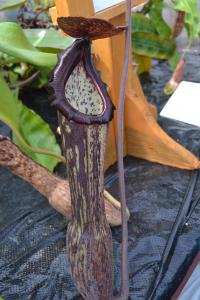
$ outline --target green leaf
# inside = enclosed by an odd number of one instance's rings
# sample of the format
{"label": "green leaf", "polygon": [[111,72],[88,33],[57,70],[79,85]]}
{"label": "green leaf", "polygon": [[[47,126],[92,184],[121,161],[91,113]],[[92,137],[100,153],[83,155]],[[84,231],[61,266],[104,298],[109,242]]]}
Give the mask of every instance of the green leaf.
{"label": "green leaf", "polygon": [[173,41],[165,40],[152,33],[144,33],[139,32],[135,33],[132,33],[132,48],[134,53],[144,56],[161,59],[169,59],[174,51],[175,50],[175,46]]}
{"label": "green leaf", "polygon": [[2,22],[0,25],[0,51],[5,53],[13,57],[18,58],[23,62],[27,62],[31,64],[35,65],[39,67],[46,67],[53,68],[57,62],[57,54],[45,53],[40,51],[31,44],[25,35],[22,29],[18,24],[10,22]]}
{"label": "green leaf", "polygon": [[162,16],[163,7],[162,6],[160,3],[154,3],[151,8],[149,12],[149,15],[153,24],[155,27],[157,32],[160,36],[161,37],[165,38],[169,38],[171,34],[171,29],[168,25],[164,20]]}
{"label": "green leaf", "polygon": [[35,87],[40,88],[47,84],[48,84],[49,78],[49,70],[48,70],[44,68],[45,69],[42,69],[38,77],[39,78],[36,78],[32,84]]}
{"label": "green leaf", "polygon": [[180,59],[177,49],[176,48],[172,55],[168,60],[169,63],[173,70],[174,69],[175,69]]}
{"label": "green leaf", "polygon": [[143,15],[140,13],[133,13],[132,16],[132,32],[143,32],[156,33],[156,29],[154,25],[151,20],[147,17]]}
{"label": "green leaf", "polygon": [[22,77],[23,77],[28,69],[28,66],[24,63],[22,63],[13,68],[13,71],[17,74],[18,74]]}
{"label": "green leaf", "polygon": [[62,36],[60,32],[59,31],[52,28],[50,29],[26,29],[24,30],[25,34],[29,41],[33,46],[38,48],[43,51],[48,52],[58,52],[58,51],[66,49],[68,47],[73,43],[74,39],[69,36]]}
{"label": "green leaf", "polygon": [[0,3],[0,11],[11,9],[12,9],[19,6],[23,5],[27,0],[1,0]]}
{"label": "green leaf", "polygon": [[13,131],[14,141],[27,155],[36,161],[43,166],[52,171],[58,162],[62,160],[60,147],[56,142],[55,137],[49,127],[39,116],[22,104],[22,102],[16,99],[12,92],[11,92],[3,78],[0,75],[0,89],[1,93],[0,110],[0,120],[7,124]]}
{"label": "green leaf", "polygon": [[191,41],[198,37],[198,35],[200,32],[200,24],[199,26],[200,19],[199,8],[198,10],[197,1],[195,0],[174,0],[173,3],[174,7],[176,10],[185,12],[185,18],[184,20],[186,28],[187,28],[189,37]]}
{"label": "green leaf", "polygon": [[20,60],[13,57],[7,55],[7,54],[0,51],[0,62],[1,66],[6,66],[4,65],[8,66],[13,64],[21,62],[20,61]]}
{"label": "green leaf", "polygon": [[136,53],[135,58],[136,62],[138,65],[137,71],[139,75],[140,74],[141,74],[145,72],[149,72],[152,66],[152,62],[150,57],[138,55]]}
{"label": "green leaf", "polygon": [[15,84],[16,83],[18,79],[18,75],[12,71],[9,71],[9,81],[11,84]]}

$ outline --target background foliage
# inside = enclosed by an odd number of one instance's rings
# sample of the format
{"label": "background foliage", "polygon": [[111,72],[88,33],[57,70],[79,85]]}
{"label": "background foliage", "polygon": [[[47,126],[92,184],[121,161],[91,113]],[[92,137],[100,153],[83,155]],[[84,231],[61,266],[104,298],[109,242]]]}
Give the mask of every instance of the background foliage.
{"label": "background foliage", "polygon": [[[35,85],[35,87],[40,88],[44,86],[48,81],[49,74],[55,66],[57,62],[57,54],[62,50],[69,46],[74,40],[69,37],[62,37],[56,29],[52,28],[32,28],[26,29],[16,23],[10,22],[0,22],[0,62],[1,66],[0,83],[1,96],[0,103],[0,120],[7,124],[11,128],[13,133],[12,137],[14,142],[30,157],[45,167],[52,171],[57,164],[62,159],[60,146],[56,142],[55,136],[47,124],[35,113],[24,105],[18,97],[20,88],[27,84]],[[18,5],[26,5],[27,1],[18,0],[14,1],[6,0],[1,2],[0,9],[4,10],[12,8]],[[31,4],[37,6],[43,10],[44,8],[40,5],[40,1]],[[43,6],[45,1],[41,1]],[[46,14],[48,13],[48,9],[46,9]],[[31,78],[35,79],[32,82]]]}
{"label": "background foliage", "polygon": [[[138,64],[138,72],[140,73],[148,71],[151,69],[151,62],[152,58],[168,60],[168,61],[175,73],[172,77],[172,79],[177,78],[181,78],[181,73],[185,69],[179,67],[182,59],[185,59],[185,53],[178,53],[176,45],[176,39],[181,33],[184,27],[186,28],[188,35],[188,45],[186,51],[190,48],[195,39],[199,38],[200,28],[200,18],[197,0],[176,0],[172,1],[156,0],[150,0],[139,13],[134,13],[132,18],[133,23],[132,34],[132,43],[133,53]],[[169,26],[165,20],[163,14],[165,8],[167,8],[176,11],[177,17],[172,27]],[[165,92],[169,93],[173,92],[173,88],[170,85],[165,88]],[[176,77],[176,72],[180,73]]]}

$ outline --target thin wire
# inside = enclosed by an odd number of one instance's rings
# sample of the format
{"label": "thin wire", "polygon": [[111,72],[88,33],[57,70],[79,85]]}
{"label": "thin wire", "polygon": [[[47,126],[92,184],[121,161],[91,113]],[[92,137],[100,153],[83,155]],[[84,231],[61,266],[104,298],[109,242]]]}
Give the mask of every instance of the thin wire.
{"label": "thin wire", "polygon": [[128,221],[126,209],[125,184],[124,174],[123,151],[123,144],[124,136],[123,138],[124,118],[124,108],[126,88],[128,74],[129,60],[131,48],[131,0],[126,0],[126,20],[127,28],[126,33],[125,52],[124,63],[121,81],[120,96],[119,104],[118,109],[117,132],[118,140],[117,139],[118,159],[118,165],[119,187],[119,191],[121,203],[122,228],[122,250],[121,273],[121,291],[119,296],[115,297],[115,299],[126,300],[128,299],[129,289],[129,282],[128,259]]}

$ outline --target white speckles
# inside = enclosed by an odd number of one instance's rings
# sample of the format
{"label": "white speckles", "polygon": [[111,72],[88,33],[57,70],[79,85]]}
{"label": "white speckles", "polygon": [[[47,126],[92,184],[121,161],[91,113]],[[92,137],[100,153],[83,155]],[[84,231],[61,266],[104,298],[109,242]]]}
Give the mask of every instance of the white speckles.
{"label": "white speckles", "polygon": [[80,170],[80,166],[79,157],[79,149],[77,145],[75,145],[76,161],[76,165],[78,172]]}
{"label": "white speckles", "polygon": [[66,152],[66,154],[69,159],[73,159],[73,149],[72,148],[68,148]]}
{"label": "white speckles", "polygon": [[99,115],[103,113],[103,111],[104,107],[103,102],[95,86],[90,77],[88,77],[85,70],[82,62],[80,62],[74,69],[65,86],[65,95],[67,100],[73,108],[77,109],[78,111],[87,115]]}
{"label": "white speckles", "polygon": [[71,133],[71,129],[69,125],[66,125],[66,129],[67,133]]}

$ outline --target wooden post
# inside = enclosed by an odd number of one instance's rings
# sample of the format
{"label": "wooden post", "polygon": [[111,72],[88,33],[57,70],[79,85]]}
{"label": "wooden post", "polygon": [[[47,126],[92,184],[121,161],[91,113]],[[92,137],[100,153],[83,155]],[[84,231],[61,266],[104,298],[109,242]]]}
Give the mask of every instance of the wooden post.
{"label": "wooden post", "polygon": [[[196,169],[200,167],[200,163],[197,157],[190,152],[167,135],[159,126],[156,119],[156,108],[148,103],[144,95],[140,84],[138,78],[134,73],[132,65],[129,65],[129,75],[127,87],[125,111],[125,127],[124,154],[146,159],[155,162],[184,169]],[[95,62],[97,69],[101,72],[101,77],[107,85],[112,100],[116,107],[118,106],[120,82],[124,53],[124,35],[122,34],[110,38],[94,41],[93,45],[95,56]],[[51,13],[52,19],[55,25],[58,16],[78,16],[102,18],[116,25],[124,25],[125,21],[125,5],[124,1],[105,10],[95,13],[94,11],[93,0],[55,0],[56,7],[52,8]],[[115,117],[110,127],[106,155],[106,167],[112,165],[116,160],[116,121],[117,113],[115,113]],[[134,6],[147,2],[143,0],[135,0],[132,5]]]}

